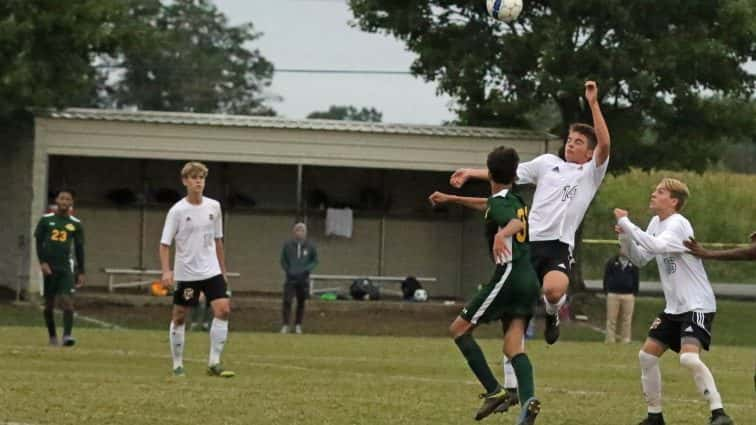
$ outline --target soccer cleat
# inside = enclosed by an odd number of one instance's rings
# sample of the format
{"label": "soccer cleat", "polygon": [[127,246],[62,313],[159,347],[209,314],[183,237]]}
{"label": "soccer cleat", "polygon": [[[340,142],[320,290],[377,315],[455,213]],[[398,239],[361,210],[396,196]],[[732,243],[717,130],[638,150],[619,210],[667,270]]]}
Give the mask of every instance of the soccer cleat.
{"label": "soccer cleat", "polygon": [[302,334],[303,332],[301,325],[296,325],[295,328],[295,333],[298,334]]}
{"label": "soccer cleat", "polygon": [[285,334],[289,333],[289,326],[287,325],[283,325],[281,328],[280,332],[281,334]]}
{"label": "soccer cleat", "polygon": [[710,419],[709,425],[734,425],[734,421],[728,416],[726,414],[722,414],[715,417],[713,415]]}
{"label": "soccer cleat", "polygon": [[558,339],[560,334],[559,325],[559,319],[558,313],[553,315],[546,314],[545,320],[545,324],[544,337],[546,342],[550,345],[555,343]]}
{"label": "soccer cleat", "polygon": [[63,338],[62,345],[65,346],[70,347],[75,345],[76,343],[76,339],[71,336],[64,336]]}
{"label": "soccer cleat", "polygon": [[534,425],[537,415],[540,413],[541,405],[540,401],[536,397],[532,397],[527,400],[518,418],[517,425]]}
{"label": "soccer cleat", "polygon": [[508,397],[506,401],[498,406],[493,413],[504,413],[508,411],[509,407],[519,404],[519,399],[517,389],[508,388],[507,391]]}
{"label": "soccer cleat", "polygon": [[653,414],[655,415],[650,414],[642,421],[637,425],[665,425],[665,422],[663,417],[661,413],[659,414]]}
{"label": "soccer cleat", "polygon": [[179,366],[173,369],[173,376],[176,377],[185,377],[186,375],[183,367],[181,366]]}
{"label": "soccer cleat", "polygon": [[474,419],[478,422],[493,413],[497,407],[506,402],[509,397],[509,393],[504,389],[499,389],[499,390],[489,395],[485,394],[481,394],[479,397],[483,399],[483,403],[477,412]]}
{"label": "soccer cleat", "polygon": [[235,376],[234,371],[224,370],[220,363],[207,367],[207,373],[209,376],[213,376],[225,378],[230,378]]}
{"label": "soccer cleat", "polygon": [[49,340],[49,345],[52,346],[59,346],[60,344],[57,337],[50,337]]}

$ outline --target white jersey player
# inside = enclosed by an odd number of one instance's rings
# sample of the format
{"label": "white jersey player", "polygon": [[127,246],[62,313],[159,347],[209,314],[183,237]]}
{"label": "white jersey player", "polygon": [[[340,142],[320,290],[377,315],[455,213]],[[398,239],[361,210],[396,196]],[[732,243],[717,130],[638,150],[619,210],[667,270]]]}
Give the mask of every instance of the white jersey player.
{"label": "white jersey player", "polygon": [[[219,202],[203,196],[208,169],[204,164],[197,162],[188,162],[181,171],[182,181],[187,190],[187,196],[175,204],[169,211],[166,218],[161,238],[159,251],[162,270],[162,281],[164,286],[172,286],[175,279],[176,285],[174,292],[172,316],[169,333],[173,363],[173,372],[175,376],[184,376],[183,357],[186,315],[189,308],[197,306],[201,291],[212,306],[214,318],[209,330],[210,342],[210,350],[207,373],[213,376],[232,377],[235,373],[223,369],[220,362],[220,357],[227,339],[230,307],[227,283],[224,276],[226,271],[223,239],[222,211]],[[170,267],[170,247],[175,240],[174,272]]]}
{"label": "white jersey player", "polygon": [[733,423],[724,411],[720,395],[710,371],[700,358],[701,349],[708,350],[711,342],[712,323],[716,312],[715,297],[701,260],[693,256],[684,245],[684,241],[691,239],[694,235],[690,222],[679,213],[689,196],[688,186],[678,180],[665,177],[651,194],[650,207],[655,214],[645,231],[633,224],[625,210],[615,209],[620,242],[634,264],[641,266],[655,259],[657,264],[666,302],[665,308],[652,323],[646,340],[639,354],[642,386],[647,402],[648,415],[640,425],[664,425],[661,398],[661,379],[659,359],[668,348],[680,354],[680,363],[692,373],[697,389],[709,403],[711,412],[710,425],[729,425]]}

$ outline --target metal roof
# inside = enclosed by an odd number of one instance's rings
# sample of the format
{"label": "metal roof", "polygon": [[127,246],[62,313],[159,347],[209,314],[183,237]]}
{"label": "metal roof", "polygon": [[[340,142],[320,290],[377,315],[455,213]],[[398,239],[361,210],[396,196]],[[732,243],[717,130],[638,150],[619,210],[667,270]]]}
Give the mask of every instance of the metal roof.
{"label": "metal roof", "polygon": [[498,139],[539,140],[554,139],[555,136],[542,132],[523,130],[493,128],[382,123],[315,119],[303,119],[299,120],[276,117],[270,117],[172,112],[71,108],[63,110],[52,110],[38,111],[36,116],[70,120],[90,120],[166,124],[281,129],[377,133],[413,135],[484,138]]}

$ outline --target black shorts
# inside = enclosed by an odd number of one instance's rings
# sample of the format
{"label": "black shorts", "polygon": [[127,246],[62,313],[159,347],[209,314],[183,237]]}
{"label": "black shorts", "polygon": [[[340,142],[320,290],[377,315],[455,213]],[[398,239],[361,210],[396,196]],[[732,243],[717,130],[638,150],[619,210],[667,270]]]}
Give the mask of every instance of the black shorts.
{"label": "black shorts", "polygon": [[687,337],[697,339],[705,350],[709,350],[711,339],[712,324],[714,319],[715,313],[694,312],[675,314],[660,313],[653,322],[649,330],[648,337],[656,340],[667,346],[672,350],[679,353],[681,346],[681,339]]}
{"label": "black shorts", "polygon": [[217,275],[207,279],[198,281],[178,282],[174,292],[173,301],[173,305],[190,306],[196,306],[198,303],[200,292],[204,293],[208,303],[220,298],[229,298],[227,285],[223,275]]}
{"label": "black shorts", "polygon": [[569,276],[574,260],[570,252],[569,245],[557,240],[549,241],[529,241],[531,256],[531,262],[541,284],[543,283],[543,279],[546,274],[552,271],[559,271],[564,273]]}

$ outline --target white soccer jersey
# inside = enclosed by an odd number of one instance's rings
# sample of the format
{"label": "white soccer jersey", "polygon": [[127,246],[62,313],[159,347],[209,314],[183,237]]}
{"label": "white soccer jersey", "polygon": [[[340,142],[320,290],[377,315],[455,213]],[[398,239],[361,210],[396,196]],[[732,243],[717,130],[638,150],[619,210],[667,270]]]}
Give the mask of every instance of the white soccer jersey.
{"label": "white soccer jersey", "polygon": [[660,278],[666,302],[665,313],[678,314],[694,311],[707,313],[716,311],[716,300],[701,259],[690,254],[682,242],[694,236],[690,222],[680,214],[674,214],[662,221],[657,215],[652,218],[645,232],[625,217],[618,221],[624,232],[620,237],[620,242],[626,249],[632,262],[639,266],[647,264],[654,257],[657,262]]}
{"label": "white soccer jersey", "polygon": [[222,228],[222,212],[219,202],[203,196],[201,204],[197,205],[189,203],[185,198],[176,203],[169,211],[166,218],[161,239],[161,244],[170,246],[175,238],[176,244],[174,266],[174,280],[179,281],[200,281],[221,274],[221,270],[217,257],[215,240],[223,237]]}
{"label": "white soccer jersey", "polygon": [[544,154],[531,161],[519,164],[517,171],[519,184],[535,184],[536,188],[529,217],[529,240],[537,241],[559,240],[569,245],[571,250],[574,246],[575,234],[606,173],[609,160],[597,167],[594,159],[584,164],[570,163],[552,154]]}

